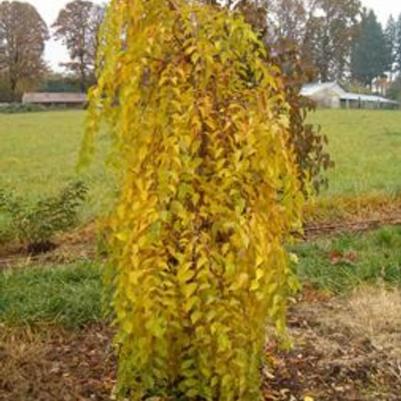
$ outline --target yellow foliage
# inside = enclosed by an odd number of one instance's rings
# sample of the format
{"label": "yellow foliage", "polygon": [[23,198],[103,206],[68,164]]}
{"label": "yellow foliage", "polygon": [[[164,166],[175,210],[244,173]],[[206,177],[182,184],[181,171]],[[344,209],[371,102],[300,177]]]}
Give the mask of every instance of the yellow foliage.
{"label": "yellow foliage", "polygon": [[109,221],[110,270],[107,283],[113,288],[113,305],[118,326],[119,360],[119,390],[121,395],[135,401],[151,396],[171,396],[188,400],[256,401],[260,394],[259,372],[263,357],[266,323],[272,319],[280,329],[285,326],[285,298],[296,285],[283,244],[292,229],[300,226],[300,211],[303,203],[294,155],[288,144],[288,110],[277,69],[265,63],[265,48],[242,18],[217,9],[182,0],[112,0],[100,37],[99,79],[90,96],[89,128],[85,143],[86,154],[92,151],[95,134],[102,118],[108,122],[115,147],[115,160],[123,175],[118,203]]}

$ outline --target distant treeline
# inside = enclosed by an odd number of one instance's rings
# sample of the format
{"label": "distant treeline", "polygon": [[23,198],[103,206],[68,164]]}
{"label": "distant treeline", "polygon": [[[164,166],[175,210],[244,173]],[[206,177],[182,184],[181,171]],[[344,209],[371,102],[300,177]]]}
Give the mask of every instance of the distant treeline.
{"label": "distant treeline", "polygon": [[[401,83],[398,77],[401,70],[401,15],[396,19],[391,17],[384,28],[373,11],[362,8],[360,0],[241,0],[237,1],[227,0],[225,4],[216,0],[201,0],[206,4],[218,7],[228,7],[242,14],[258,33],[272,53],[279,56],[285,54],[281,67],[285,70],[295,69],[302,65],[302,80],[339,81],[362,91],[371,89],[373,82],[383,86],[385,92],[397,99],[401,91]],[[50,29],[33,5],[24,2],[0,0],[0,102],[18,100],[23,92],[30,90],[55,91],[86,91],[95,81],[95,65],[98,31],[105,14],[105,6],[99,6],[87,0],[73,0],[63,8]],[[70,61],[64,64],[65,74],[54,74],[43,59],[45,43],[52,36],[67,46]],[[295,56],[297,63],[289,63]],[[292,58],[286,57],[291,52]]]}

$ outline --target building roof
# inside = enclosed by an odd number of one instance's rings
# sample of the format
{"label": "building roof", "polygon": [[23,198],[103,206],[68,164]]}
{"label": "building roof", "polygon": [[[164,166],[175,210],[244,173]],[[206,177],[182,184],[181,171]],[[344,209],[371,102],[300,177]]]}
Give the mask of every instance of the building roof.
{"label": "building roof", "polygon": [[382,97],[383,96],[370,95],[351,93],[345,93],[342,97],[341,95],[341,100],[357,101],[370,102],[380,103],[393,104],[398,104],[398,102]]}
{"label": "building roof", "polygon": [[302,87],[301,94],[302,95],[306,97],[311,96],[312,96],[317,93],[324,90],[332,90],[336,92],[340,95],[344,94],[346,93],[344,89],[336,82],[328,82],[322,83],[318,82],[316,83],[312,83],[306,84]]}
{"label": "building roof", "polygon": [[86,94],[82,93],[37,93],[31,92],[33,93],[25,93],[23,96],[22,102],[25,103],[53,104],[58,104],[56,103],[65,104],[82,104],[87,102],[87,98]]}

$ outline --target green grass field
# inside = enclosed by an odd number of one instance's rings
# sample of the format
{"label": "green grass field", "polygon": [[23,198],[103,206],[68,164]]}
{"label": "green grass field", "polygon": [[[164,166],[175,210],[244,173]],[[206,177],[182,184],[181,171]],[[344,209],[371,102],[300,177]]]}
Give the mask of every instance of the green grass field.
{"label": "green grass field", "polygon": [[103,145],[106,139],[99,138],[99,146],[100,150],[92,165],[85,171],[78,173],[76,168],[85,124],[85,115],[83,111],[64,111],[60,112],[31,113],[19,114],[0,114],[0,187],[15,191],[20,195],[31,198],[36,198],[53,194],[62,188],[70,181],[81,179],[87,183],[90,189],[88,205],[84,213],[86,218],[92,217],[102,208],[109,198],[112,187],[112,181],[103,166],[102,158],[106,153]]}
{"label": "green grass field", "polygon": [[[310,115],[310,121],[320,125],[329,138],[329,151],[337,165],[329,174],[330,187],[322,196],[333,196],[380,193],[393,194],[401,191],[401,112],[395,111],[339,110],[320,110]],[[54,192],[69,180],[77,178],[76,165],[78,152],[83,134],[85,114],[81,111],[55,112],[0,115],[0,187],[7,187],[29,196],[36,197],[42,194]],[[101,157],[98,157],[91,168],[80,176],[88,181],[92,188],[91,203],[87,212],[91,216],[98,210],[103,199],[108,199],[104,195],[110,188],[111,183],[101,165]],[[106,138],[100,138],[100,156],[104,155]]]}
{"label": "green grass field", "polygon": [[320,110],[310,115],[310,121],[321,126],[323,131],[329,138],[329,152],[337,165],[329,174],[330,188],[323,195],[332,196],[373,194],[382,193],[397,195],[401,190],[401,111],[354,110]]}
{"label": "green grass field", "polygon": [[68,327],[75,327],[102,319],[100,268],[95,265],[81,262],[73,265],[28,268],[23,270],[15,269],[0,271],[0,321],[12,325],[43,323],[59,324]]}

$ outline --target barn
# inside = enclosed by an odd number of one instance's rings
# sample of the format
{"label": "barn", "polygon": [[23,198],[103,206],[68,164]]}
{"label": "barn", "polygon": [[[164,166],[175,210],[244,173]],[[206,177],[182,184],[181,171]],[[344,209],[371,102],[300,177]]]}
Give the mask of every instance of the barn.
{"label": "barn", "polygon": [[346,91],[336,82],[328,82],[324,83],[313,83],[307,84],[302,87],[301,94],[302,95],[311,99],[314,100],[319,107],[328,108],[339,108],[362,109],[399,109],[399,103],[381,96],[350,93]]}
{"label": "barn", "polygon": [[25,93],[23,96],[22,101],[23,104],[34,104],[51,107],[52,106],[60,106],[64,107],[77,108],[84,107],[87,102],[87,95],[83,93],[67,93],[34,92],[29,93]]}
{"label": "barn", "polygon": [[341,97],[345,95],[346,91],[338,84],[335,82],[327,82],[325,83],[313,83],[307,84],[302,87],[301,94],[302,95],[311,99],[314,100],[319,107],[330,108],[341,108]]}

